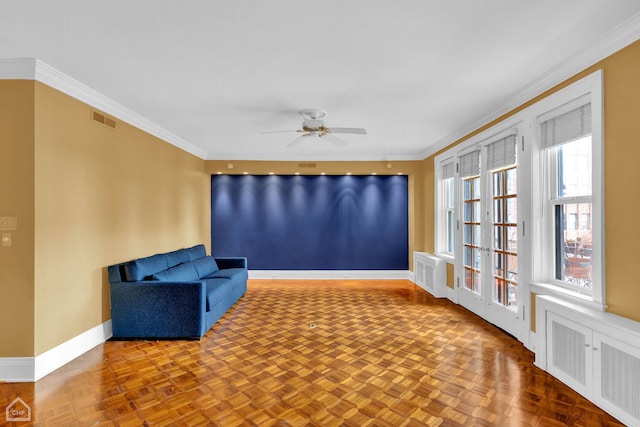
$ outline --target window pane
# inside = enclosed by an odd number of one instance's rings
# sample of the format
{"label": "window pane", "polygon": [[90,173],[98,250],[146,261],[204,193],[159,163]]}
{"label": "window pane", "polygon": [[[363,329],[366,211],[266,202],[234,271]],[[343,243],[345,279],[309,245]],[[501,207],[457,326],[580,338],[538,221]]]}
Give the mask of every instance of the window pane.
{"label": "window pane", "polygon": [[495,253],[494,268],[494,275],[500,277],[504,277],[504,254],[500,253]]}
{"label": "window pane", "polygon": [[505,223],[510,223],[512,224],[517,223],[517,199],[513,197],[505,199],[506,206],[505,219]]}
{"label": "window pane", "polygon": [[467,222],[471,222],[472,220],[472,203],[468,202],[465,202],[464,205],[464,221]]}
{"label": "window pane", "polygon": [[571,203],[556,206],[555,224],[556,234],[556,279],[584,288],[591,289],[592,255],[592,244],[591,203]]}
{"label": "window pane", "polygon": [[513,169],[508,169],[506,172],[506,195],[515,195],[517,192],[517,173],[515,168],[511,168]]}
{"label": "window pane", "polygon": [[475,246],[479,246],[481,245],[480,236],[480,225],[473,225],[473,230],[472,228],[473,236],[473,245]]}
{"label": "window pane", "polygon": [[447,251],[453,254],[454,250],[455,223],[454,212],[449,210],[447,213],[447,228],[448,232],[447,241]]}
{"label": "window pane", "polygon": [[503,221],[502,215],[503,213],[503,209],[502,202],[503,204],[503,199],[499,198],[501,199],[494,199],[493,218],[493,222],[496,223],[502,223]]}
{"label": "window pane", "polygon": [[472,185],[473,189],[473,198],[476,199],[480,199],[480,179],[478,176],[477,178],[473,178],[471,181],[474,183]]}
{"label": "window pane", "polygon": [[511,252],[517,252],[517,227],[515,226],[507,226],[506,229],[506,245],[505,250]]}
{"label": "window pane", "polygon": [[472,221],[475,222],[480,222],[481,213],[480,206],[480,202],[478,201],[472,203]]}
{"label": "window pane", "polygon": [[453,209],[455,205],[455,189],[454,180],[455,179],[451,178],[446,180],[445,187],[447,190],[447,196],[448,208],[449,208]]}
{"label": "window pane", "polygon": [[494,229],[494,249],[498,250],[502,250],[503,248],[503,227],[501,226],[495,226]]}
{"label": "window pane", "polygon": [[469,224],[465,224],[464,227],[464,233],[463,239],[464,239],[463,243],[466,245],[471,245],[472,242],[471,241],[472,236],[471,235],[471,225]]}
{"label": "window pane", "polygon": [[589,136],[554,147],[555,152],[557,177],[556,188],[556,194],[558,198],[582,196],[589,196],[592,192],[591,183],[592,179],[591,172],[592,168],[591,143],[591,136]]}
{"label": "window pane", "polygon": [[506,273],[507,271],[506,278],[509,280],[516,282],[517,280],[518,267],[517,260],[517,256],[513,255],[507,255],[506,258],[507,259],[506,264]]}
{"label": "window pane", "polygon": [[505,304],[509,306],[513,306],[517,305],[517,285],[516,285],[512,283],[508,283],[507,286],[507,304]]}
{"label": "window pane", "polygon": [[493,174],[493,195],[496,196],[501,196],[503,187],[502,184],[502,174],[498,173],[497,174]]}

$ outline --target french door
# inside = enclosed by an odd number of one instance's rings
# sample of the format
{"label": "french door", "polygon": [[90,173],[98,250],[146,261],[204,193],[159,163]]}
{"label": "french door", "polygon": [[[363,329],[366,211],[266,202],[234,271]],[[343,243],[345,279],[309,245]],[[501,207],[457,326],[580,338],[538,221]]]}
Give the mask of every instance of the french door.
{"label": "french door", "polygon": [[463,255],[457,258],[456,271],[459,304],[520,339],[523,332],[518,291],[518,222],[517,218],[518,190],[516,147],[517,137],[514,133],[494,140],[459,157],[458,192],[458,207],[457,248],[456,253]]}

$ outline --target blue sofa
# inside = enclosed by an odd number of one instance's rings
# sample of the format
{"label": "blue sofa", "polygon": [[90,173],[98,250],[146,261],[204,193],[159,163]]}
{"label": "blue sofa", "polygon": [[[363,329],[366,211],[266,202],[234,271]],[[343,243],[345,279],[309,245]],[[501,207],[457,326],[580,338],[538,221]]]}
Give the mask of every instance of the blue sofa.
{"label": "blue sofa", "polygon": [[137,259],[108,267],[113,335],[113,339],[200,339],[233,305],[246,292],[248,275],[246,258],[242,257],[213,258],[207,255],[204,245],[198,245],[193,247]]}

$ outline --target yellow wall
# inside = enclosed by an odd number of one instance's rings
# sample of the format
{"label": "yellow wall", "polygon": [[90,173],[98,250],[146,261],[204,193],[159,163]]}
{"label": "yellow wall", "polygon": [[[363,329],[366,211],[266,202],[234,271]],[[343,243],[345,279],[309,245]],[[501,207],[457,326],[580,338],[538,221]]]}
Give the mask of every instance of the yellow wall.
{"label": "yellow wall", "polygon": [[[204,168],[204,161],[119,120],[115,131],[91,120],[91,107],[41,83],[3,81],[2,86],[28,88],[11,94],[13,99],[7,100],[3,91],[2,103],[25,105],[19,113],[26,141],[4,139],[4,125],[2,144],[9,144],[8,149],[23,153],[12,166],[17,176],[14,181],[31,199],[0,206],[6,215],[18,215],[20,228],[15,234],[13,252],[21,251],[20,264],[10,272],[11,278],[22,276],[24,284],[7,283],[3,275],[1,305],[13,298],[19,289],[25,306],[20,315],[11,317],[11,324],[25,325],[26,333],[0,346],[0,356],[22,357],[38,355],[110,319],[109,294],[106,267],[117,262],[201,243],[210,244],[210,179]],[[24,212],[13,212],[13,204],[23,208]],[[32,148],[28,150],[29,134]]]}
{"label": "yellow wall", "polygon": [[[448,149],[499,122],[543,98],[599,69],[604,69],[604,88],[605,206],[605,248],[606,294],[608,311],[640,322],[640,288],[635,281],[636,257],[640,250],[640,229],[637,225],[636,217],[640,209],[640,199],[635,188],[636,183],[640,182],[640,168],[636,165],[640,155],[640,55],[640,42],[636,42],[614,54],[496,120],[462,138],[441,151]],[[433,186],[427,186],[427,200],[434,200]],[[436,154],[424,160],[432,165]]]}
{"label": "yellow wall", "polygon": [[12,247],[0,247],[0,357],[9,357],[32,356],[34,351],[34,308],[33,304],[34,288],[34,139],[34,83],[30,81],[0,81],[0,217],[18,217],[17,231],[4,231],[11,233]]}

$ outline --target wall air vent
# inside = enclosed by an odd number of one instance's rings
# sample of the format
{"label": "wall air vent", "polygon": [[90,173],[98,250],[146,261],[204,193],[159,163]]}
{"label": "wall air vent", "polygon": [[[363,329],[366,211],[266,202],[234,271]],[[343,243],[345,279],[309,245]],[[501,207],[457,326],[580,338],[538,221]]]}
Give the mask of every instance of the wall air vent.
{"label": "wall air vent", "polygon": [[100,112],[95,110],[92,110],[92,120],[110,128],[115,129],[116,127],[116,123],[115,119],[111,118]]}
{"label": "wall air vent", "polygon": [[299,163],[298,166],[300,168],[314,168],[316,167],[316,163]]}

